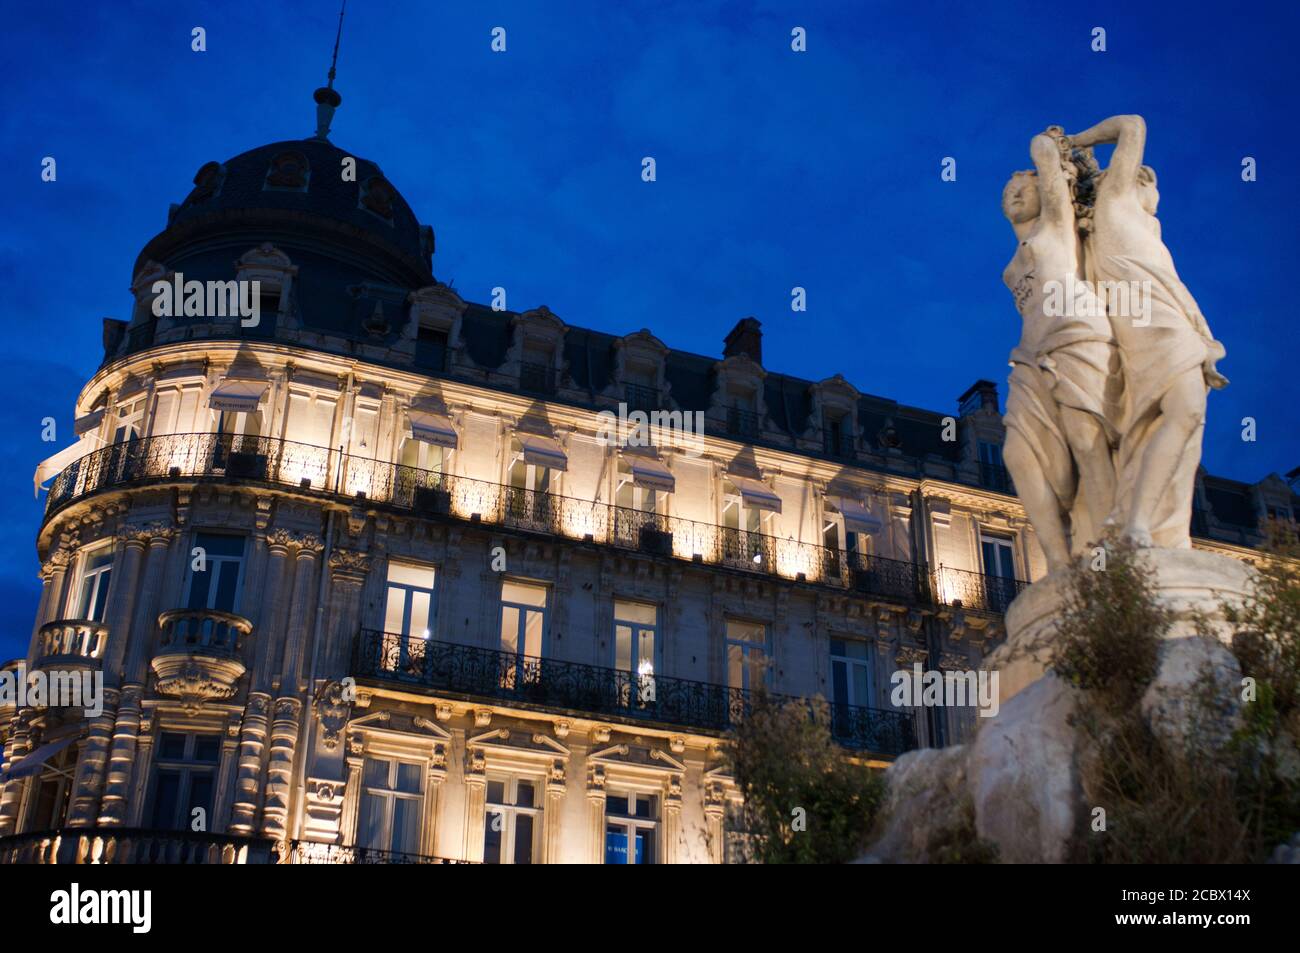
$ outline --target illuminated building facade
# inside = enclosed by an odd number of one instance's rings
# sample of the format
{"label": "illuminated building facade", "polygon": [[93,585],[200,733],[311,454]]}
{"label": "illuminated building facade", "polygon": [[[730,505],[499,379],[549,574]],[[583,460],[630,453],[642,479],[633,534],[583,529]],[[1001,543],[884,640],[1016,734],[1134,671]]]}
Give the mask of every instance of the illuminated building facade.
{"label": "illuminated building facade", "polygon": [[[727,335],[720,360],[672,350],[646,329],[620,337],[572,326],[543,306],[516,313],[467,302],[433,276],[434,239],[378,168],[319,137],[264,146],[200,168],[192,191],[136,259],[131,319],[104,321],[105,360],[76,401],[76,442],[37,471],[49,494],[37,543],[43,589],[28,656],[8,669],[101,672],[106,690],[102,712],[14,705],[0,710],[7,779],[0,790],[0,860],[140,859],[280,861],[723,862],[728,856],[727,814],[738,798],[718,745],[756,690],[829,700],[834,737],[863,761],[880,764],[913,747],[960,742],[973,724],[969,711],[893,709],[888,680],[900,668],[971,670],[1002,635],[1002,613],[1021,587],[1044,572],[1041,554],[1002,465],[997,386],[977,381],[950,416],[863,394],[841,376],[806,382],[765,368],[759,322],[745,318]],[[1251,487],[1203,476],[1197,487],[1196,544],[1247,556],[1261,517],[1293,518],[1298,499],[1276,476]],[[203,305],[156,315],[157,281],[171,286],[182,281],[258,283],[256,325]]]}

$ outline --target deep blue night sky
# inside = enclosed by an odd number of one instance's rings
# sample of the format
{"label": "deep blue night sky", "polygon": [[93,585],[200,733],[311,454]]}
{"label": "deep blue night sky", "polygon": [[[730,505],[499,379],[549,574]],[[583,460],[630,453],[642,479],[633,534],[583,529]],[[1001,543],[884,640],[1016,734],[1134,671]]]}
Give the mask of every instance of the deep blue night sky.
{"label": "deep blue night sky", "polygon": [[[545,303],[568,323],[620,334],[647,326],[671,347],[719,355],[723,334],[747,314],[763,321],[768,368],[818,380],[839,371],[863,391],[943,411],[980,376],[1003,383],[1019,320],[999,277],[1015,245],[998,203],[1009,172],[1029,166],[1028,139],[1051,122],[1075,131],[1114,113],[1141,112],[1149,123],[1148,161],[1159,172],[1165,241],[1229,357],[1219,365],[1234,384],[1211,397],[1204,462],[1212,472],[1250,481],[1300,465],[1299,390],[1289,278],[1295,270],[1297,15],[1255,6],[1198,14],[1195,4],[1037,4],[525,3],[405,4],[350,0],[336,83],[344,98],[331,138],[343,148],[376,161],[438,238],[433,271],[468,299],[485,302],[500,284],[513,311]],[[0,428],[9,450],[0,493],[0,659],[25,652],[38,596],[34,543],[41,507],[30,495],[34,464],[71,440],[73,399],[102,359],[101,317],[128,317],[131,264],[204,162],[314,131],[313,89],[323,83],[338,13],[332,3],[49,3],[10,7],[0,39],[0,159],[7,177],[0,220],[0,276],[6,297]],[[59,444],[40,442],[41,419],[59,420]],[[808,313],[790,312],[790,289],[808,288]],[[791,27],[808,29],[808,53],[790,51]],[[208,52],[191,52],[191,27],[206,27]],[[657,158],[658,182],[640,180],[642,156]],[[1258,182],[1241,182],[1242,157],[1258,159]],[[41,182],[41,157],[57,158],[58,181]],[[506,28],[508,52],[491,53],[490,30]],[[1107,53],[1089,50],[1093,26],[1107,29]],[[1258,419],[1258,441],[1241,441],[1242,417]],[[957,182],[940,181],[943,157],[957,158]]]}

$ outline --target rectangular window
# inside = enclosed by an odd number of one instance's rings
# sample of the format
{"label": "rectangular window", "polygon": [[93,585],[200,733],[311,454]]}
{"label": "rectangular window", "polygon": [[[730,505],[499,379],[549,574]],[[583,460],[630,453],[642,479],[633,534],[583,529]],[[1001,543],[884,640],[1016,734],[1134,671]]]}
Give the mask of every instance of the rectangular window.
{"label": "rectangular window", "polygon": [[502,687],[512,688],[536,681],[540,676],[540,663],[535,661],[543,656],[546,644],[549,589],[545,586],[505,579],[502,584],[500,642],[500,651],[515,656],[513,660],[502,660],[500,675]]}
{"label": "rectangular window", "polygon": [[197,532],[192,545],[202,550],[201,554],[192,555],[189,562],[189,572],[185,605],[191,609],[212,609],[234,613],[238,612],[242,592],[245,537],[215,533]]}
{"label": "rectangular window", "polygon": [[32,794],[26,830],[36,832],[55,830],[64,826],[76,767],[78,746],[73,744],[48,760],[35,780],[35,789]]}
{"label": "rectangular window", "polygon": [[643,707],[655,701],[655,686],[654,675],[657,665],[657,606],[647,604],[616,600],[614,611],[614,669],[626,674],[626,682],[620,682],[622,704]]}
{"label": "rectangular window", "polygon": [[751,691],[768,684],[769,678],[767,634],[766,626],[762,624],[730,619],[726,623],[726,657],[728,686],[734,689]]}
{"label": "rectangular window", "polygon": [[423,766],[419,763],[385,759],[368,758],[364,761],[357,831],[358,846],[366,849],[405,854],[419,854],[423,792]]}
{"label": "rectangular window", "polygon": [[658,795],[624,791],[611,791],[606,798],[605,864],[653,864],[657,862],[657,844],[659,800]]}
{"label": "rectangular window", "polygon": [[193,734],[163,731],[158,738],[151,806],[151,827],[166,830],[191,830],[201,817],[203,830],[212,830],[213,819],[211,815],[215,783],[221,751],[220,735],[214,734]]}
{"label": "rectangular window", "polygon": [[1004,537],[982,534],[981,539],[982,558],[984,570],[985,608],[997,612],[1005,612],[1016,595],[1016,575],[1014,559],[1013,540]]}
{"label": "rectangular window", "polygon": [[75,594],[75,604],[70,607],[69,617],[102,622],[105,618],[106,603],[113,563],[113,550],[111,545],[106,545],[82,554],[79,582]]}
{"label": "rectangular window", "polygon": [[836,706],[849,706],[872,707],[872,662],[870,645],[864,641],[844,639],[830,639],[833,700]]}
{"label": "rectangular window", "polygon": [[435,619],[435,567],[395,561],[389,561],[388,568],[385,618],[384,631],[409,637],[426,639],[431,637]]}
{"label": "rectangular window", "polygon": [[489,777],[487,785],[487,805],[484,840],[484,863],[497,863],[530,864],[534,862],[541,830],[541,808],[538,793],[540,785],[536,781],[509,776]]}

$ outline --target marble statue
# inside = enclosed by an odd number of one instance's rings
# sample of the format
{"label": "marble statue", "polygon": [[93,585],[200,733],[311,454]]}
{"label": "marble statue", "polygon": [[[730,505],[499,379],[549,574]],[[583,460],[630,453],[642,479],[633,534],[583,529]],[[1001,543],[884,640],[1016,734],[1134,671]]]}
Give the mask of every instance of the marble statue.
{"label": "marble statue", "polygon": [[[1213,338],[1196,302],[1178,277],[1155,215],[1157,199],[1155,172],[1142,164],[1146,127],[1141,117],[1120,115],[1071,137],[1055,126],[1031,140],[1032,171],[1015,173],[1003,192],[1003,209],[1020,243],[1003,276],[1023,319],[1022,339],[1012,353],[1004,458],[1052,571],[1066,565],[1113,527],[1139,547],[1187,548],[1194,481],[1199,459],[1208,388],[1227,384],[1214,367],[1225,351]],[[1092,157],[1092,145],[1115,143],[1109,168],[1100,171]]]}
{"label": "marble statue", "polygon": [[1226,351],[1212,336],[1198,305],[1177,274],[1171,254],[1163,242],[1156,212],[1158,197],[1155,171],[1143,163],[1146,129],[1141,116],[1115,116],[1069,138],[1077,149],[1113,142],[1113,155],[1096,188],[1092,230],[1085,240],[1085,272],[1095,287],[1126,287],[1139,291],[1141,307],[1109,315],[1121,359],[1125,396],[1116,461],[1116,508],[1110,519],[1138,547],[1190,548],[1189,527],[1196,469],[1199,465],[1208,391],[1229,383],[1214,367]]}
{"label": "marble statue", "polygon": [[[1003,277],[1024,320],[1020,343],[1012,353],[1003,457],[1052,571],[1062,567],[1098,536],[1114,505],[1115,470],[1112,458],[1120,381],[1114,335],[1103,309],[1083,282],[1082,248],[1076,224],[1073,165],[1056,129],[1034,137],[1029,148],[1036,169],[1015,173],[1003,191],[1003,209],[1020,243]],[[1082,296],[1069,307],[1055,307],[1067,287]]]}

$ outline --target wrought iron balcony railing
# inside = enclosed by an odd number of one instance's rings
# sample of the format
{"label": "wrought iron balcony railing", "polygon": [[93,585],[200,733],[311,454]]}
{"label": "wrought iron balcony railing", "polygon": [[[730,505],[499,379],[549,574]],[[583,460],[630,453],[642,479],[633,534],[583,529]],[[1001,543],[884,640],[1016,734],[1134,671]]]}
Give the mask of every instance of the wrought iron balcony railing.
{"label": "wrought iron balcony railing", "polygon": [[629,412],[638,410],[648,414],[663,409],[662,404],[658,390],[650,386],[628,383],[625,387],[625,401]]}
{"label": "wrought iron balcony railing", "polygon": [[470,862],[422,854],[388,851],[371,848],[320,843],[296,840],[290,842],[288,855],[281,861],[294,864],[383,864],[465,864]]}
{"label": "wrought iron balcony railing", "polygon": [[1004,613],[1011,603],[1029,584],[1022,580],[978,573],[941,566],[935,573],[939,597],[942,603],[991,613]]}
{"label": "wrought iron balcony railing", "polygon": [[102,660],[108,637],[107,624],[98,621],[77,619],[51,621],[40,627],[37,638],[39,647],[37,665],[41,667],[67,662],[96,665]]}
{"label": "wrought iron balcony railing", "polygon": [[1009,472],[1003,465],[981,462],[980,467],[980,485],[996,492],[1014,495],[1015,491]]}
{"label": "wrought iron balcony railing", "polygon": [[[647,723],[721,733],[736,725],[753,703],[753,693],[723,685],[612,669],[373,630],[361,630],[354,647],[353,668],[355,676],[408,685],[468,698],[498,701],[529,708]],[[916,747],[915,719],[912,713],[834,704],[831,719],[832,736],[847,748],[895,756]],[[773,695],[776,700],[789,700],[792,696]]]}
{"label": "wrought iron balcony railing", "polygon": [[525,392],[546,395],[553,395],[556,391],[556,369],[546,365],[529,362],[520,362],[520,389]]}
{"label": "wrought iron balcony railing", "polygon": [[760,432],[760,417],[757,412],[739,408],[727,408],[726,431],[728,435],[744,438],[756,438]]}
{"label": "wrought iron balcony railing", "polygon": [[1005,581],[971,583],[958,570],[951,586],[933,586],[925,566],[830,549],[819,545],[664,515],[425,470],[274,438],[209,434],[160,435],[101,448],[66,467],[52,481],[46,507],[46,521],[78,499],[109,489],[184,480],[227,481],[284,487],[299,493],[338,496],[425,517],[473,520],[523,531],[596,543],[867,594],[912,605],[960,598],[966,606],[1002,611],[1008,601]]}
{"label": "wrought iron balcony railing", "polygon": [[65,828],[58,830],[12,835],[0,838],[0,865],[18,864],[267,864],[276,862],[272,840],[214,833],[133,828]]}

